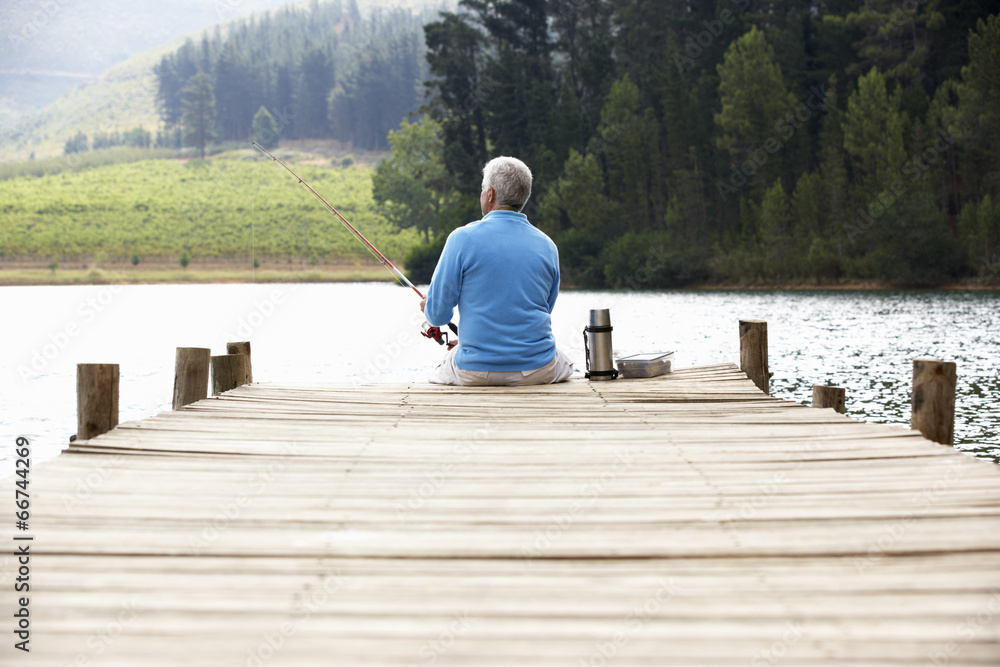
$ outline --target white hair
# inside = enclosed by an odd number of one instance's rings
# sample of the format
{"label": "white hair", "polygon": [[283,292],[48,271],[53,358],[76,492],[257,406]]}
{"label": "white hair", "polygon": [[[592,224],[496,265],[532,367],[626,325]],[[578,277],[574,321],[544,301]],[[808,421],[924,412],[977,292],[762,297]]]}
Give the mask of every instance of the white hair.
{"label": "white hair", "polygon": [[531,194],[532,180],[532,173],[525,163],[514,157],[501,156],[493,159],[484,166],[483,173],[483,190],[490,186],[495,190],[497,204],[502,206],[509,207],[519,212],[523,209]]}

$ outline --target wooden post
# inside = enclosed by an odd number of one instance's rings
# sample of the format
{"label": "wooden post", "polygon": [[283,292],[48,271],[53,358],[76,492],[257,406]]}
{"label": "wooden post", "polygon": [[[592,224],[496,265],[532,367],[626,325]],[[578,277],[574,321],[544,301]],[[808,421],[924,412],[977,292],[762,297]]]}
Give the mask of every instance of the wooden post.
{"label": "wooden post", "polygon": [[186,405],[207,398],[208,392],[210,361],[211,350],[207,348],[193,348],[177,347],[176,351],[172,409],[177,410]]}
{"label": "wooden post", "polygon": [[245,381],[241,384],[249,384],[253,382],[252,377],[251,354],[251,347],[249,341],[240,341],[236,342],[227,342],[227,354],[242,354],[246,356],[246,372]]}
{"label": "wooden post", "polygon": [[813,391],[812,406],[816,408],[832,408],[837,412],[841,414],[846,414],[846,392],[845,388],[819,385],[813,385]]}
{"label": "wooden post", "polygon": [[954,441],[954,417],[957,375],[956,364],[932,358],[918,358],[913,361],[913,380],[911,404],[911,428],[920,431],[923,436],[930,440],[943,444],[952,445]]}
{"label": "wooden post", "polygon": [[768,366],[767,323],[764,320],[739,320],[740,349],[740,362],[741,368],[760,390],[769,395],[770,376]]}
{"label": "wooden post", "polygon": [[228,354],[226,355],[211,356],[212,394],[216,395],[235,388],[245,383],[247,355],[237,354]]}
{"label": "wooden post", "polygon": [[119,415],[119,392],[120,370],[118,364],[77,364],[77,397],[78,417],[77,440],[88,440],[109,431],[118,425]]}

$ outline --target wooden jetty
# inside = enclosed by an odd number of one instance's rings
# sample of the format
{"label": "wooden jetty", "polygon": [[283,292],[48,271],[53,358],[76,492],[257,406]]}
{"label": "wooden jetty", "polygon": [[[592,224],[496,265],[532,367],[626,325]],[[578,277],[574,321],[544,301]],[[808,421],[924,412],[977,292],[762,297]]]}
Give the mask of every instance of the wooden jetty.
{"label": "wooden jetty", "polygon": [[[928,441],[909,429],[858,422],[829,409],[815,409],[769,397],[732,364],[681,370],[658,378],[597,383],[579,380],[543,387],[472,389],[426,385],[248,385],[80,442],[32,472],[31,655],[13,651],[10,632],[0,652],[3,665],[568,665],[1000,665],[1000,467]],[[3,604],[10,608],[13,558],[6,559]]]}

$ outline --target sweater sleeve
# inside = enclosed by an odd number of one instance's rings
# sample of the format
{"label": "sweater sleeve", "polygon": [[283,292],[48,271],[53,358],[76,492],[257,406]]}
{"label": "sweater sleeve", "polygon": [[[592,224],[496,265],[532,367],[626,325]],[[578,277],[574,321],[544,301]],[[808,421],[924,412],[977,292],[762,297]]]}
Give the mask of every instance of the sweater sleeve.
{"label": "sweater sleeve", "polygon": [[549,313],[552,313],[559,291],[561,278],[560,274],[558,250],[553,243],[552,248],[552,252],[554,256],[554,270],[555,274],[553,283],[549,295],[547,303]]}
{"label": "sweater sleeve", "polygon": [[442,326],[452,321],[453,312],[458,303],[462,285],[461,246],[460,238],[456,239],[456,235],[454,231],[448,238],[432,277],[431,283],[428,290],[424,313],[426,319],[432,326]]}

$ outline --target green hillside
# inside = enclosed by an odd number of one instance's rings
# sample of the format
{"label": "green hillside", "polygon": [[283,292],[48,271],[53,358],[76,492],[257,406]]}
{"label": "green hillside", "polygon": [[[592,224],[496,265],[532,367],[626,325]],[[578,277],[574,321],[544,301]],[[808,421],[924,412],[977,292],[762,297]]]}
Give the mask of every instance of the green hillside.
{"label": "green hillside", "polygon": [[[0,266],[30,258],[60,262],[91,259],[95,261],[175,261],[186,252],[191,258],[191,266],[214,261],[250,261],[252,247],[260,260],[317,264],[368,257],[365,248],[288,174],[269,161],[251,159],[249,150],[228,153],[211,160],[146,160],[37,177],[25,176],[0,182]],[[302,164],[292,167],[391,259],[401,258],[418,240],[414,230],[397,231],[375,211],[371,193],[371,169],[359,166],[344,168]]]}

